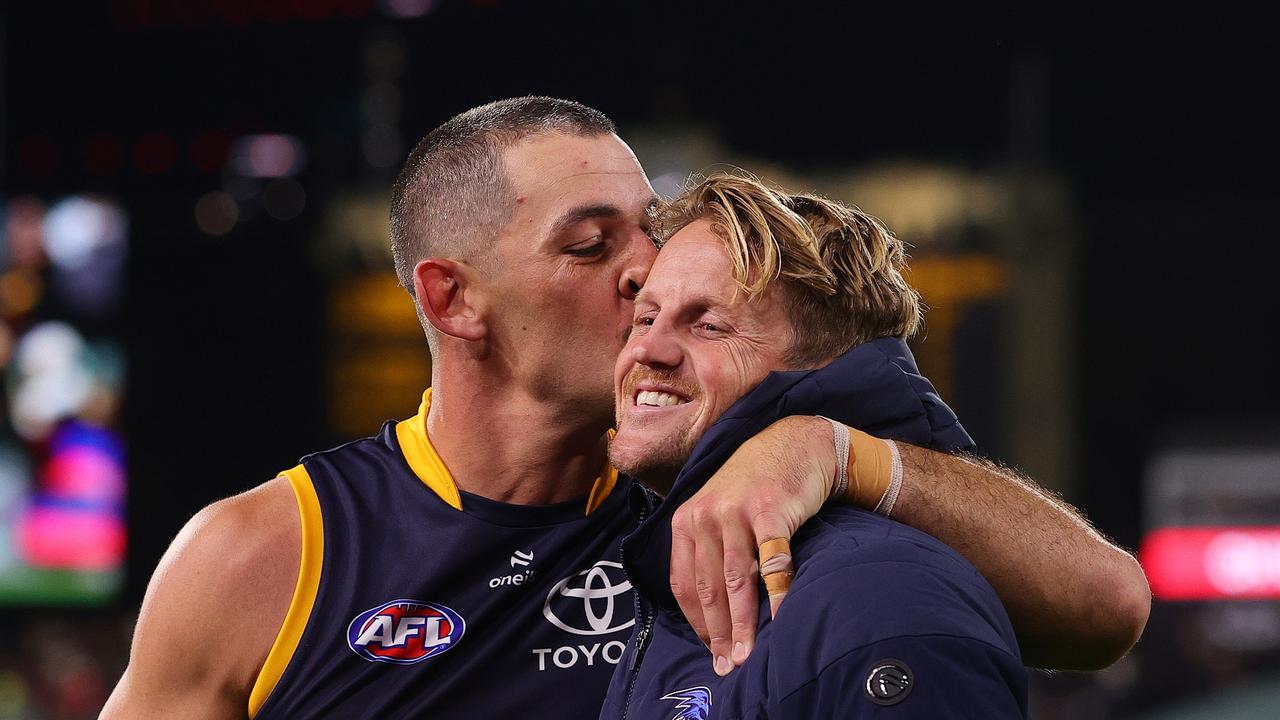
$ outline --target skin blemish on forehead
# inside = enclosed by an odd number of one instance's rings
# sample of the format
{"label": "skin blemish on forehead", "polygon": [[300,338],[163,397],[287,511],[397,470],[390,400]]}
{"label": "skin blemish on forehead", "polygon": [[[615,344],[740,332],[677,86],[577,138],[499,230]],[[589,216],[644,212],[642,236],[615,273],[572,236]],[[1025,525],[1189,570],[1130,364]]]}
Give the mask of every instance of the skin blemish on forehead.
{"label": "skin blemish on forehead", "polygon": [[521,204],[525,203],[527,199],[526,196],[522,195],[518,195],[516,199],[517,204]]}

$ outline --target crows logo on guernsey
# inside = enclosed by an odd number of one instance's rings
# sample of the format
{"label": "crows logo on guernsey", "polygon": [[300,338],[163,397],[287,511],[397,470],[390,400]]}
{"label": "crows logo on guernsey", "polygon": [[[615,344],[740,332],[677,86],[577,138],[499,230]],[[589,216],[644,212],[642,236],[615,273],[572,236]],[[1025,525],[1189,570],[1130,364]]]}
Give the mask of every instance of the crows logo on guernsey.
{"label": "crows logo on guernsey", "polygon": [[351,622],[347,631],[349,647],[359,656],[369,661],[402,664],[413,664],[445,652],[458,644],[465,632],[465,620],[452,609],[439,604],[400,598],[359,613]]}

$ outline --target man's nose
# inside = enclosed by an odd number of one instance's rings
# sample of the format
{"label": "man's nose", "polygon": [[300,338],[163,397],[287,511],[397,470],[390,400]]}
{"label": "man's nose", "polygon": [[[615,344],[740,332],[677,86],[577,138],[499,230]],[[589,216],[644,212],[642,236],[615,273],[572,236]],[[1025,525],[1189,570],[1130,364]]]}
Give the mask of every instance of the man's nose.
{"label": "man's nose", "polygon": [[661,324],[655,324],[647,329],[643,335],[633,336],[630,351],[635,362],[642,365],[650,367],[673,368],[678,366],[682,360],[682,351],[672,334],[670,329]]}
{"label": "man's nose", "polygon": [[656,258],[657,250],[647,236],[632,242],[632,252],[619,279],[619,292],[621,296],[629,300],[633,300],[646,281],[649,270]]}

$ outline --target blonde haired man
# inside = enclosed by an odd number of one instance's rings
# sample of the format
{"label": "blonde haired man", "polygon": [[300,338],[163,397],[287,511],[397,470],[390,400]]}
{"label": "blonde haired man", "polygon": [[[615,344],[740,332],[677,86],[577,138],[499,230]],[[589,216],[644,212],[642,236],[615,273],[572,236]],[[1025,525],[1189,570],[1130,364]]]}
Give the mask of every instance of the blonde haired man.
{"label": "blonde haired man", "polygon": [[[926,452],[907,443],[949,451],[971,450],[973,442],[919,373],[904,342],[921,321],[919,297],[903,278],[903,244],[865,213],[818,197],[781,193],[747,177],[715,176],[699,184],[661,210],[658,226],[666,241],[636,302],[632,333],[615,369],[618,432],[610,449],[615,466],[667,495],[624,545],[624,562],[642,600],[636,639],[614,678],[602,717],[659,718],[758,717],[876,717],[890,705],[896,717],[958,717],[1026,717],[1026,674],[1011,624],[992,586],[951,547],[889,519],[900,488],[901,466]],[[781,584],[773,555],[793,552],[798,570],[783,612],[760,629],[754,651],[737,670],[706,668],[697,634],[677,613],[665,580],[686,559],[678,541],[668,550],[661,540],[688,520],[689,501],[713,473],[730,463],[739,443],[786,415],[829,416],[841,456],[835,494],[853,496],[877,512],[830,506],[802,527],[791,542],[764,542],[759,560],[767,589]]]}

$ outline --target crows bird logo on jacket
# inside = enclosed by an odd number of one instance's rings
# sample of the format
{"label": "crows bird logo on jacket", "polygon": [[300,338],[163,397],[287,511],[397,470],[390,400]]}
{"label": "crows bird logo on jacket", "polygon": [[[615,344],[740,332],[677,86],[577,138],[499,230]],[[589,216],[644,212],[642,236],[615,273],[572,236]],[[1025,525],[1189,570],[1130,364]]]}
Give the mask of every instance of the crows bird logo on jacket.
{"label": "crows bird logo on jacket", "polygon": [[677,712],[670,720],[704,720],[708,718],[711,705],[711,693],[708,687],[701,686],[682,690],[678,690],[663,696],[662,700],[677,701],[676,708]]}

